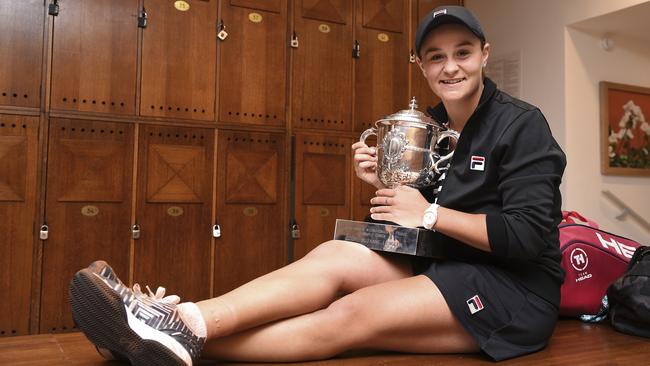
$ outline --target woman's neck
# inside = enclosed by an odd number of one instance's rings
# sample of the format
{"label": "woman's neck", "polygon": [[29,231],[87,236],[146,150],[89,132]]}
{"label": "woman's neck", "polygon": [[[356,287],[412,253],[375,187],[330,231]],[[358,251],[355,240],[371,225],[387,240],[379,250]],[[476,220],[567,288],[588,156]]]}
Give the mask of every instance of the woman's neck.
{"label": "woman's neck", "polygon": [[478,106],[484,87],[482,83],[477,91],[477,92],[467,99],[456,101],[446,103],[443,101],[449,120],[449,128],[456,131],[461,132],[467,122]]}

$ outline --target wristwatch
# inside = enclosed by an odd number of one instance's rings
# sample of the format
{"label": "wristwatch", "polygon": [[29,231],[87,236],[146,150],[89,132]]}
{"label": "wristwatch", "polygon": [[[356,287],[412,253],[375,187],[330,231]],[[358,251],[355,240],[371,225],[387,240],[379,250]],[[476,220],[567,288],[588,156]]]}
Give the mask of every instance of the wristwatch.
{"label": "wristwatch", "polygon": [[423,225],[425,229],[431,230],[437,221],[438,215],[438,211],[439,205],[435,203],[425,210],[423,217]]}

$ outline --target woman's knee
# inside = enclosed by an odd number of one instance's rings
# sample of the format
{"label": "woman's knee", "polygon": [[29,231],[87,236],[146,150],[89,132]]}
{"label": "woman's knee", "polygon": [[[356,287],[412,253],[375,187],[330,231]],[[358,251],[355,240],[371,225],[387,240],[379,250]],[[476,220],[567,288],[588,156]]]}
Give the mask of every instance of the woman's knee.
{"label": "woman's knee", "polygon": [[322,243],[308,253],[303,259],[310,262],[310,264],[317,267],[322,266],[330,273],[334,272],[341,275],[357,272],[354,269],[372,266],[373,258],[378,255],[366,247],[356,243],[349,242],[338,240],[331,240]]}
{"label": "woman's knee", "polygon": [[[302,268],[301,276],[306,277],[317,278],[319,282],[325,281],[337,287],[339,292],[348,292],[346,284],[350,281],[350,277],[359,277],[357,268],[361,268],[354,264],[357,263],[362,266],[360,256],[356,252],[360,250],[369,250],[366,248],[354,248],[355,244],[336,240],[332,240],[323,243],[312,250],[302,258],[286,268]],[[358,259],[354,260],[355,256]]]}
{"label": "woman's knee", "polygon": [[412,276],[411,262],[403,258],[384,256],[358,243],[336,240],[331,240],[321,244],[305,256],[303,260],[310,261],[312,265],[336,276],[340,281],[341,291],[348,293],[355,291],[361,288],[384,282]]}
{"label": "woman's knee", "polygon": [[355,299],[353,295],[347,295],[334,302],[324,309],[312,314],[318,319],[313,323],[315,326],[312,330],[310,339],[311,343],[318,346],[313,349],[309,357],[315,359],[320,359],[329,358],[346,351],[357,348],[361,345],[366,343],[366,339],[371,336],[369,332],[369,328],[364,327],[363,308],[362,304]]}
{"label": "woman's knee", "polygon": [[338,240],[330,240],[322,243],[308,253],[304,258],[317,259],[345,259],[354,256],[368,256],[372,251],[366,247],[356,243]]}

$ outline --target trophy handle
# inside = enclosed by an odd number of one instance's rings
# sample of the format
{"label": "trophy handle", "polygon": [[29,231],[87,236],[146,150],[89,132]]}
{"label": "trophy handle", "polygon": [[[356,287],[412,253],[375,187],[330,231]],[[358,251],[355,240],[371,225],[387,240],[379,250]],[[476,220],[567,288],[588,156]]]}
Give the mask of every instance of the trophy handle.
{"label": "trophy handle", "polygon": [[373,127],[367,129],[361,134],[360,139],[359,141],[365,143],[366,139],[370,136],[373,135],[377,136],[377,129]]}
{"label": "trophy handle", "polygon": [[[459,133],[455,131],[451,130],[445,130],[447,131],[442,131],[436,142],[436,146],[443,140],[447,138],[451,138],[455,140],[455,143],[457,143],[459,137]],[[440,174],[438,167],[439,164],[448,160],[453,156],[454,151],[452,151],[446,155],[440,157],[438,161],[434,163],[433,168],[436,173]]]}

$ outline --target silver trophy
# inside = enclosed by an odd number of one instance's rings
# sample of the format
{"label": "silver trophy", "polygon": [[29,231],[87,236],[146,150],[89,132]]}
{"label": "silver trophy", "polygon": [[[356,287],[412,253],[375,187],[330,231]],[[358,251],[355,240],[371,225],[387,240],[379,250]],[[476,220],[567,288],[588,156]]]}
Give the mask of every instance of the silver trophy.
{"label": "silver trophy", "polygon": [[452,158],[453,151],[443,155],[439,154],[438,146],[446,139],[452,139],[454,147],[459,136],[458,132],[446,129],[431,118],[418,111],[415,97],[412,97],[409,108],[388,116],[375,122],[376,127],[370,128],[362,133],[360,141],[364,142],[371,135],[377,135],[377,155],[378,159],[377,172],[379,180],[390,189],[400,185],[408,185],[415,188],[422,188],[432,185],[437,174],[441,173],[440,164]]}
{"label": "silver trophy", "polygon": [[[445,139],[453,140],[449,146],[455,146],[459,136],[458,132],[449,130],[431,118],[418,111],[414,96],[409,105],[409,109],[400,111],[375,122],[375,127],[368,129],[361,134],[360,141],[365,142],[370,135],[377,135],[377,154],[378,160],[376,172],[380,181],[389,188],[394,188],[400,185],[406,185],[416,188],[431,186],[443,169],[441,164],[452,158],[453,150],[441,155],[440,146]],[[443,248],[435,243],[431,231],[422,229],[402,227],[395,225],[344,220],[337,220],[334,239],[350,241],[362,244],[371,249],[427,257],[444,257]]]}

